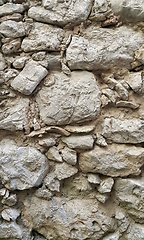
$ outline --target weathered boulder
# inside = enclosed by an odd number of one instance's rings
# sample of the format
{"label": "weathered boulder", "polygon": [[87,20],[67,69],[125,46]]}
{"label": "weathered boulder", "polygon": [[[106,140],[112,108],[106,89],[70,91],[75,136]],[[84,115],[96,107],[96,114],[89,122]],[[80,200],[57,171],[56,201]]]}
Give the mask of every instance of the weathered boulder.
{"label": "weathered boulder", "polygon": [[39,92],[36,98],[38,105],[41,117],[45,124],[52,125],[61,125],[70,123],[75,122],[80,122],[90,120],[98,116],[100,112],[100,92],[97,86],[95,78],[93,74],[89,72],[83,71],[85,72],[73,71],[70,77],[60,72],[51,73],[50,78],[54,78],[54,82],[55,82],[52,86],[48,87],[43,87]]}
{"label": "weathered boulder", "polygon": [[115,224],[114,219],[110,217],[103,212],[98,209],[98,205],[96,200],[88,199],[79,199],[69,200],[65,198],[61,198],[55,197],[50,201],[41,200],[35,197],[34,197],[29,201],[24,201],[25,209],[24,216],[30,223],[31,227],[48,239],[55,239],[57,238],[65,240],[68,239],[75,239],[79,240],[87,238],[88,235],[91,240],[96,240],[100,239],[109,232],[113,232],[115,228]]}
{"label": "weathered boulder", "polygon": [[11,190],[17,190],[15,189],[22,190],[27,189],[38,186],[40,185],[43,179],[46,175],[49,167],[47,158],[43,155],[36,149],[32,147],[18,147],[14,141],[9,139],[5,139],[0,142],[0,174],[2,181],[6,188],[10,189]]}
{"label": "weathered boulder", "polygon": [[0,9],[0,17],[6,15],[16,13],[22,13],[24,10],[24,6],[22,4],[18,4],[10,3],[11,2],[7,3],[1,6]]}
{"label": "weathered boulder", "polygon": [[79,0],[73,1],[75,0],[69,1],[62,1],[44,0],[43,3],[43,5],[44,7],[37,6],[39,7],[33,7],[29,9],[28,16],[38,21],[53,24],[61,26],[63,26],[67,24],[73,22],[71,23],[79,24],[79,23],[84,21],[88,18],[91,8],[91,1],[89,0]]}
{"label": "weathered boulder", "polygon": [[40,82],[48,73],[48,71],[43,67],[36,62],[32,60],[30,60],[26,65],[24,68],[16,78],[12,81],[11,86],[16,90],[26,95],[30,95],[35,89]]}
{"label": "weathered boulder", "polygon": [[45,24],[36,22],[35,24],[34,22],[34,26],[30,33],[22,42],[21,48],[25,51],[24,52],[44,50],[56,51],[60,50],[60,46],[65,34],[64,30],[60,28]]}
{"label": "weathered boulder", "polygon": [[27,128],[28,121],[27,119],[27,115],[29,107],[29,99],[20,97],[17,98],[13,100],[8,100],[5,106],[5,107],[0,109],[0,129],[3,129],[11,131],[22,130]]}
{"label": "weathered boulder", "polygon": [[66,52],[66,59],[68,63],[69,68],[73,70],[76,69],[96,70],[101,69],[107,69],[111,68],[115,66],[124,67],[131,69],[131,64],[134,58],[134,51],[138,50],[144,41],[142,34],[138,32],[134,32],[133,30],[123,26],[116,29],[107,29],[91,26],[83,31],[84,37],[74,36],[73,35],[72,40]]}
{"label": "weathered boulder", "polygon": [[144,142],[144,132],[143,134],[144,128],[144,121],[139,119],[131,119],[121,120],[113,118],[105,118],[103,124],[103,129],[102,133],[104,137],[113,141],[113,142],[120,143],[132,143],[132,144]]}
{"label": "weathered boulder", "polygon": [[120,203],[125,206],[125,208],[129,214],[133,217],[135,221],[140,223],[144,223],[144,201],[143,203],[144,195],[144,189],[143,178],[142,178],[138,180],[130,178],[128,179],[117,179],[115,183],[115,187],[114,187],[116,192],[116,196]]}
{"label": "weathered boulder", "polygon": [[79,164],[80,168],[84,173],[89,172],[96,173],[100,173],[104,175],[115,177],[120,176],[127,176],[131,174],[137,175],[141,172],[140,168],[143,164],[144,158],[144,149],[140,147],[136,147],[132,146],[127,147],[126,145],[118,145],[114,144],[112,145],[108,145],[108,146],[104,148],[97,146],[95,146],[94,150],[85,152],[84,153],[80,153],[79,160]]}
{"label": "weathered boulder", "polygon": [[10,20],[6,21],[5,21],[0,24],[0,33],[4,35],[6,37],[12,38],[16,38],[25,36],[26,32],[25,34],[25,29],[23,23],[21,22],[17,22]]}

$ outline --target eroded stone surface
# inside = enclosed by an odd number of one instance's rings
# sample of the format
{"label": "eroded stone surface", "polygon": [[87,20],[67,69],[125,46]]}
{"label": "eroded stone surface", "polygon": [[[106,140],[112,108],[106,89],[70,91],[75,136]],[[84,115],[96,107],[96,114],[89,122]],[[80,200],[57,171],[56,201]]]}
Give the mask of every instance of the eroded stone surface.
{"label": "eroded stone surface", "polygon": [[131,64],[133,60],[134,56],[134,51],[140,48],[144,41],[142,35],[142,34],[134,32],[134,31],[126,27],[121,27],[115,30],[111,29],[106,29],[94,27],[93,26],[88,28],[84,31],[84,37],[74,36],[72,37],[72,41],[69,46],[66,52],[66,58],[70,69],[85,69],[89,70],[108,69],[114,67],[114,66],[125,67],[129,69],[131,68]]}
{"label": "eroded stone surface", "polygon": [[16,38],[25,36],[25,30],[24,26],[22,22],[17,22],[10,20],[6,21],[5,21],[0,24],[0,33],[2,33],[5,37]]}
{"label": "eroded stone surface", "polygon": [[6,188],[13,190],[17,189],[20,190],[28,189],[34,187],[39,186],[47,173],[49,167],[47,158],[43,155],[36,149],[31,147],[18,147],[14,141],[9,139],[5,139],[1,141],[0,146],[0,161],[1,165],[0,169],[0,173],[2,181]]}
{"label": "eroded stone surface", "polygon": [[4,70],[6,66],[5,60],[2,54],[0,52],[0,71]]}
{"label": "eroded stone surface", "polygon": [[22,4],[18,4],[10,3],[11,2],[7,3],[1,6],[0,9],[0,17],[6,15],[16,13],[22,13],[24,10],[24,6]]}
{"label": "eroded stone surface", "polygon": [[59,163],[61,164],[56,164],[55,171],[56,176],[58,180],[62,180],[63,179],[68,178],[74,175],[78,172],[78,169],[77,168],[70,165],[66,163]]}
{"label": "eroded stone surface", "polygon": [[98,116],[100,112],[100,92],[97,86],[95,78],[93,74],[85,71],[83,72],[75,71],[71,73],[71,77],[59,72],[53,73],[50,76],[50,78],[54,78],[55,84],[50,87],[43,87],[38,94],[36,99],[38,103],[39,108],[41,117],[44,122],[49,125],[59,125],[66,124],[74,122],[80,122],[90,120]]}
{"label": "eroded stone surface", "polygon": [[1,239],[22,239],[23,235],[22,229],[21,229],[19,225],[14,222],[11,223],[7,222],[9,223],[4,223],[0,224],[0,235]]}
{"label": "eroded stone surface", "polygon": [[75,165],[77,162],[77,152],[72,149],[71,149],[67,147],[63,148],[61,152],[62,152],[62,156],[63,160],[67,162],[68,164]]}
{"label": "eroded stone surface", "polygon": [[90,135],[86,135],[84,136],[74,136],[66,137],[62,137],[62,141],[67,144],[69,148],[79,149],[88,150],[86,149],[91,149],[93,148],[94,140],[92,136]]}
{"label": "eroded stone surface", "polygon": [[141,172],[140,168],[143,164],[144,156],[144,149],[140,147],[136,147],[132,146],[127,147],[126,145],[118,145],[115,144],[111,145],[106,146],[108,147],[103,148],[96,146],[95,145],[94,150],[85,152],[84,153],[80,153],[79,160],[80,169],[84,172],[88,172],[99,173],[110,176],[114,177],[121,176],[127,176],[131,174],[137,175]]}

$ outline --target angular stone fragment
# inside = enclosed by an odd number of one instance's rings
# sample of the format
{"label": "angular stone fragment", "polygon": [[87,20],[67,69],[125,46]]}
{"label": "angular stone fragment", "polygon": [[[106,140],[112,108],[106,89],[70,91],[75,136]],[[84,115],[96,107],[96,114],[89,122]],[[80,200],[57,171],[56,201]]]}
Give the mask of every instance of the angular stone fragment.
{"label": "angular stone fragment", "polygon": [[22,230],[19,225],[15,222],[7,223],[3,222],[5,223],[1,223],[0,226],[0,238],[3,239],[13,240],[14,239],[22,239],[22,234],[23,236]]}
{"label": "angular stone fragment", "polygon": [[120,145],[112,144],[114,145],[108,145],[106,148],[102,148],[98,146],[95,146],[94,150],[85,152],[84,153],[80,153],[79,160],[79,165],[82,172],[87,173],[87,172],[98,173],[109,176],[113,177],[122,176],[127,176],[131,174],[138,175],[139,175],[141,171],[140,168],[143,164],[144,158],[144,149],[141,147],[137,147],[131,146],[127,147],[126,145]]}
{"label": "angular stone fragment", "polygon": [[24,203],[26,211],[24,213],[24,217],[30,221],[31,227],[48,239],[56,239],[56,238],[65,240],[69,239],[70,240],[75,239],[79,240],[88,238],[87,236],[91,239],[100,239],[107,234],[115,230],[115,220],[103,212],[99,210],[97,201],[93,199],[80,199],[68,200],[67,198],[63,198],[53,197],[52,201],[48,201],[42,200],[34,197],[29,201],[25,201]]}
{"label": "angular stone fragment", "polygon": [[144,142],[144,133],[143,135],[144,127],[144,121],[143,121],[139,119],[133,119],[127,120],[129,119],[123,120],[124,121],[118,119],[112,118],[105,118],[103,124],[103,128],[102,135],[106,138],[112,140],[113,142],[120,143],[132,143],[132,144]]}
{"label": "angular stone fragment", "polygon": [[115,87],[115,89],[122,100],[128,100],[128,92],[123,86],[120,82],[118,82]]}
{"label": "angular stone fragment", "polygon": [[13,67],[17,69],[22,69],[25,65],[27,58],[25,57],[21,57],[16,59],[15,60],[13,63]]}
{"label": "angular stone fragment", "polygon": [[135,92],[141,91],[140,90],[142,86],[142,79],[141,72],[137,72],[135,73],[130,73],[126,79],[126,80],[129,85],[133,90]]}
{"label": "angular stone fragment", "polygon": [[100,146],[105,147],[108,145],[105,139],[101,134],[97,133],[96,134],[96,139],[95,143]]}
{"label": "angular stone fragment", "polygon": [[102,181],[101,182],[99,188],[98,186],[98,191],[101,193],[107,193],[111,192],[111,190],[114,184],[114,182],[113,178],[107,178]]}
{"label": "angular stone fragment", "polygon": [[70,165],[66,163],[62,163],[60,164],[56,164],[55,171],[56,176],[58,180],[62,180],[63,179],[68,178],[74,175],[78,172],[78,169],[77,168]]}
{"label": "angular stone fragment", "polygon": [[27,123],[27,115],[29,107],[29,99],[24,98],[20,97],[19,99],[19,97],[13,100],[8,100],[5,106],[5,107],[0,110],[0,129],[3,129],[11,131],[21,130],[26,129]]}
{"label": "angular stone fragment", "polygon": [[16,209],[12,208],[7,208],[3,210],[1,214],[3,219],[8,220],[6,221],[10,221],[13,220],[13,221],[17,219],[17,218],[20,214],[20,211]]}
{"label": "angular stone fragment", "polygon": [[67,144],[69,148],[80,149],[84,150],[91,149],[93,148],[94,140],[92,136],[90,135],[87,135],[83,136],[74,136],[66,137],[62,137],[62,141]]}
{"label": "angular stone fragment", "polygon": [[118,232],[114,233],[112,233],[103,238],[103,240],[119,240],[120,239],[119,236],[120,238],[120,233]]}
{"label": "angular stone fragment", "polygon": [[37,198],[42,198],[48,200],[50,200],[52,197],[52,193],[46,188],[40,188],[35,192],[35,196],[39,197]]}
{"label": "angular stone fragment", "polygon": [[124,204],[127,211],[135,220],[137,222],[144,223],[144,201],[143,203],[144,195],[144,189],[143,178],[137,180],[132,178],[128,179],[120,179],[116,180],[115,185],[115,187],[116,195],[120,203]]}
{"label": "angular stone fragment", "polygon": [[16,13],[22,13],[24,10],[24,6],[21,4],[7,3],[3,5],[0,7],[0,17],[6,15]]}
{"label": "angular stone fragment", "polygon": [[60,28],[49,25],[36,22],[35,24],[34,22],[34,27],[28,36],[29,37],[24,38],[21,47],[25,52],[36,51],[46,50],[53,51],[58,51],[60,50],[60,46],[65,34],[64,30]]}
{"label": "angular stone fragment", "polygon": [[12,81],[11,86],[16,90],[26,95],[30,95],[35,89],[40,82],[48,73],[48,71],[43,67],[36,62],[32,60],[30,60],[26,65],[24,68],[16,78]]}
{"label": "angular stone fragment", "polygon": [[75,165],[77,162],[77,155],[76,151],[73,150],[67,147],[65,147],[65,148],[61,150],[62,154],[62,156],[63,160],[67,162],[68,164]]}
{"label": "angular stone fragment", "polygon": [[49,172],[44,180],[44,185],[50,189],[50,191],[55,191],[60,192],[60,181],[56,179],[56,175],[55,172],[50,172],[50,174]]}
{"label": "angular stone fragment", "polygon": [[6,67],[5,60],[1,52],[0,55],[0,71],[4,70]]}
{"label": "angular stone fragment", "polygon": [[33,7],[29,9],[28,15],[29,17],[34,19],[37,21],[53,24],[61,26],[63,26],[69,23],[79,24],[79,23],[84,21],[87,19],[91,9],[91,1],[89,0],[63,1],[43,0],[43,6],[45,7]]}
{"label": "angular stone fragment", "polygon": [[115,103],[116,101],[119,97],[119,96],[116,91],[112,90],[108,88],[102,90],[102,94],[103,94],[111,101],[109,102]]}
{"label": "angular stone fragment", "polygon": [[22,190],[27,189],[38,186],[40,185],[43,179],[46,175],[49,167],[47,158],[43,155],[36,149],[32,147],[18,147],[14,141],[8,139],[4,139],[4,140],[0,142],[0,173],[2,181],[6,188],[10,189],[11,190],[17,190],[15,189]]}
{"label": "angular stone fragment", "polygon": [[133,31],[133,30],[123,26],[116,29],[105,29],[92,26],[88,28],[83,32],[84,36],[85,37],[73,36],[72,40],[66,52],[66,59],[68,63],[69,68],[73,70],[74,69],[99,70],[97,69],[109,69],[115,66],[124,67],[131,69],[131,64],[134,58],[134,51],[138,50],[144,42],[144,40],[141,33],[137,33]]}
{"label": "angular stone fragment", "polygon": [[139,50],[135,52],[135,59],[136,59],[142,63],[143,65],[144,63],[144,44]]}
{"label": "angular stone fragment", "polygon": [[18,38],[16,39],[15,39],[7,43],[3,44],[2,48],[2,52],[5,54],[10,54],[16,52],[18,52],[19,47],[20,49],[21,44],[21,40],[22,39]]}
{"label": "angular stone fragment", "polygon": [[117,107],[123,107],[128,108],[135,109],[139,108],[140,105],[136,103],[128,101],[118,101],[116,104]]}
{"label": "angular stone fragment", "polygon": [[11,20],[16,21],[17,22],[22,21],[23,16],[22,15],[18,13],[14,13],[14,14],[1,17],[0,20],[0,22]]}
{"label": "angular stone fragment", "polygon": [[67,125],[65,128],[66,130],[72,133],[88,133],[94,130],[95,128],[95,124],[89,124],[89,125],[75,126]]}
{"label": "angular stone fragment", "polygon": [[88,178],[88,182],[95,184],[100,184],[100,178],[98,174],[89,173],[87,174]]}
{"label": "angular stone fragment", "polygon": [[49,147],[53,147],[56,143],[55,139],[51,138],[43,138],[39,140],[39,144],[43,146]]}
{"label": "angular stone fragment", "polygon": [[95,78],[93,74],[89,72],[83,71],[84,72],[77,71],[71,72],[71,77],[59,72],[51,73],[50,78],[54,78],[55,84],[50,87],[43,87],[39,92],[36,98],[40,112],[40,115],[43,121],[48,125],[60,125],[67,124],[75,122],[81,122],[85,121],[90,120],[98,116],[100,112],[100,92],[97,86]]}
{"label": "angular stone fragment", "polygon": [[129,228],[128,229],[127,233],[124,235],[125,239],[130,240],[136,240],[134,239],[144,240],[144,226],[140,224],[131,224]]}
{"label": "angular stone fragment", "polygon": [[6,21],[5,21],[0,24],[0,33],[4,35],[6,37],[12,38],[16,38],[25,36],[25,30],[24,26],[22,22],[17,22],[10,20]]}
{"label": "angular stone fragment", "polygon": [[59,152],[57,148],[54,146],[52,147],[48,150],[47,155],[48,159],[58,162],[63,162],[62,157]]}
{"label": "angular stone fragment", "polygon": [[109,197],[108,193],[100,194],[102,193],[97,192],[95,196],[98,201],[102,203],[105,203]]}
{"label": "angular stone fragment", "polygon": [[7,195],[4,196],[1,202],[3,202],[1,203],[10,207],[15,205],[17,202],[17,195],[16,194],[12,194],[11,192],[10,196],[5,196]]}

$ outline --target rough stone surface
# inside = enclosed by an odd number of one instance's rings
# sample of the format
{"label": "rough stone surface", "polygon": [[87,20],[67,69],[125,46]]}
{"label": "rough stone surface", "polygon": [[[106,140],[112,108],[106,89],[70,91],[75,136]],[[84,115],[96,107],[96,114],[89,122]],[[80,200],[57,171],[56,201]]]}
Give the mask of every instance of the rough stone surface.
{"label": "rough stone surface", "polygon": [[4,70],[6,66],[5,61],[5,60],[2,54],[0,52],[0,71]]}
{"label": "rough stone surface", "polygon": [[60,152],[62,152],[62,156],[63,160],[67,162],[68,164],[75,165],[77,162],[77,152],[67,147],[66,147]]}
{"label": "rough stone surface", "polygon": [[90,70],[107,69],[111,68],[115,66],[131,68],[131,64],[133,61],[134,53],[143,43],[143,38],[141,34],[137,33],[126,27],[121,27],[115,30],[111,29],[105,29],[94,27],[90,27],[84,31],[84,37],[74,36],[72,37],[72,41],[69,46],[66,53],[66,58],[70,69],[85,69]]}
{"label": "rough stone surface", "polygon": [[63,26],[71,22],[77,24],[86,20],[90,12],[91,8],[91,1],[89,0],[79,0],[73,1],[75,0],[69,1],[56,1],[50,0],[52,1],[47,0],[43,0],[43,6],[45,7],[34,7],[30,8],[29,13],[28,11],[28,16],[32,18],[37,21],[53,24],[61,26]]}
{"label": "rough stone surface", "polygon": [[88,179],[88,181],[91,183],[96,184],[100,184],[100,179],[98,174],[89,173],[88,175],[87,173]]}
{"label": "rough stone surface", "polygon": [[99,188],[98,186],[98,191],[101,193],[106,193],[111,192],[111,190],[114,184],[114,182],[113,178],[107,178],[102,181],[101,182]]}
{"label": "rough stone surface", "polygon": [[126,78],[128,85],[129,83],[129,85],[133,90],[135,92],[141,91],[140,90],[142,86],[142,81],[141,72],[136,72],[138,73],[133,73],[129,74],[127,80]]}
{"label": "rough stone surface", "polygon": [[91,149],[93,148],[94,140],[92,136],[90,135],[86,135],[84,136],[74,136],[66,137],[62,137],[62,141],[67,144],[69,148],[80,149],[86,150],[87,149]]}
{"label": "rough stone surface", "polygon": [[57,148],[54,146],[52,147],[48,150],[47,155],[48,159],[58,162],[63,162],[62,157],[59,152]]}
{"label": "rough stone surface", "polygon": [[122,121],[122,120],[111,118],[105,118],[104,122],[103,123],[103,136],[108,139],[112,140],[113,142],[120,143],[130,143],[134,144],[135,143],[139,143],[144,142],[144,137],[143,132],[144,124],[143,120],[137,119],[127,119]]}
{"label": "rough stone surface", "polygon": [[80,168],[84,173],[88,172],[99,173],[113,177],[121,176],[121,177],[130,175],[131,174],[137,175],[141,172],[140,168],[143,164],[144,155],[144,151],[143,148],[139,147],[130,146],[128,147],[124,145],[117,145],[113,144],[106,147],[107,148],[102,148],[98,146],[95,146],[94,150],[85,152],[80,154],[79,162]]}
{"label": "rough stone surface", "polygon": [[33,28],[28,36],[22,42],[21,48],[26,52],[34,51],[43,50],[57,51],[60,50],[60,46],[65,34],[64,30],[60,28],[49,25],[36,22],[34,25],[34,28]]}
{"label": "rough stone surface", "polygon": [[22,22],[17,22],[10,20],[6,21],[5,21],[0,24],[0,33],[4,35],[5,37],[16,38],[25,36],[25,30],[24,26]]}
{"label": "rough stone surface", "polygon": [[38,103],[41,117],[43,121],[47,124],[60,125],[75,122],[80,122],[93,119],[93,118],[98,116],[100,112],[100,101],[99,97],[100,93],[98,87],[97,87],[95,78],[93,74],[88,72],[79,72],[75,71],[71,73],[71,78],[62,73],[53,73],[50,77],[54,77],[55,81],[54,85],[50,87],[44,87],[39,92],[36,99]]}
{"label": "rough stone surface", "polygon": [[22,231],[22,230],[19,225],[14,222],[11,223],[7,222],[9,223],[4,223],[0,224],[0,235],[1,239],[7,239],[11,240],[16,239],[22,239],[23,232]]}
{"label": "rough stone surface", "polygon": [[40,153],[37,149],[30,147],[18,147],[14,141],[12,140],[6,139],[0,142],[0,154],[1,164],[0,173],[3,183],[8,189],[13,190],[17,189],[19,190],[28,189],[34,187],[39,186],[44,178],[48,171],[48,161],[46,157]]}
{"label": "rough stone surface", "polygon": [[65,128],[66,130],[72,133],[88,133],[94,130],[95,129],[95,125],[93,124],[90,125],[76,126],[67,125]]}
{"label": "rough stone surface", "polygon": [[19,38],[15,39],[11,41],[8,43],[3,44],[2,48],[2,52],[5,54],[10,54],[16,52],[18,52],[19,47],[20,49],[21,44],[21,40],[22,39]]}
{"label": "rough stone surface", "polygon": [[60,181],[56,179],[56,175],[55,172],[50,172],[50,174],[49,172],[44,180],[44,182],[45,186],[49,188],[49,190],[53,192],[53,191],[60,192]]}
{"label": "rough stone surface", "polygon": [[22,4],[18,4],[10,3],[11,2],[7,3],[1,6],[0,9],[0,17],[6,15],[16,13],[22,13],[24,10],[24,6]]}
{"label": "rough stone surface", "polygon": [[17,219],[19,217],[20,213],[20,211],[16,209],[12,208],[7,208],[3,210],[1,215],[3,216],[1,217],[7,221],[9,221],[13,220],[13,221]]}
{"label": "rough stone surface", "polygon": [[78,172],[78,169],[77,168],[70,165],[66,163],[59,163],[61,164],[57,164],[55,168],[55,173],[58,180],[60,180],[71,177],[72,176]]}
{"label": "rough stone surface", "polygon": [[43,67],[36,62],[32,60],[28,62],[24,68],[16,78],[12,81],[11,86],[16,90],[26,95],[30,95],[35,89],[40,82],[48,73],[48,71]]}

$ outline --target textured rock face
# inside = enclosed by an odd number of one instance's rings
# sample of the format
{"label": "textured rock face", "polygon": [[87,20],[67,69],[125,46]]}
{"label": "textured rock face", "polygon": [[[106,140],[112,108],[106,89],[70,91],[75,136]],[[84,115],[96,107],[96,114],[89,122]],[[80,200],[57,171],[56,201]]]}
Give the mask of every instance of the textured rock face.
{"label": "textured rock face", "polygon": [[41,91],[38,94],[36,100],[37,100],[42,120],[47,124],[60,125],[68,123],[76,122],[80,122],[93,119],[93,118],[98,116],[100,112],[100,93],[98,88],[96,82],[95,78],[93,74],[85,71],[83,72],[78,72],[74,71],[76,72],[72,72],[71,77],[69,77],[62,73],[55,73],[50,75],[50,79],[53,78],[55,83],[50,87],[43,87]]}
{"label": "textured rock face", "polygon": [[34,187],[39,186],[46,175],[48,171],[48,161],[46,157],[40,153],[37,149],[29,147],[18,147],[14,141],[7,139],[0,142],[0,158],[1,164],[0,173],[3,183],[8,189],[13,190],[17,189],[20,190],[28,189]]}
{"label": "textured rock face", "polygon": [[110,29],[101,29],[93,26],[88,28],[88,29],[84,31],[84,37],[73,36],[72,41],[69,46],[66,53],[66,57],[68,64],[71,69],[85,69],[90,70],[107,69],[111,68],[115,66],[126,67],[129,69],[131,68],[131,64],[133,60],[134,52],[142,45],[144,41],[142,36],[140,33],[136,33],[130,29],[126,27],[121,27],[115,30]]}
{"label": "textured rock face", "polygon": [[0,7],[0,17],[6,15],[16,13],[22,13],[24,10],[24,6],[20,4],[8,3],[4,4],[4,5]]}
{"label": "textured rock face", "polygon": [[137,175],[141,173],[140,168],[143,164],[144,158],[144,152],[143,148],[138,148],[131,146],[132,147],[127,147],[124,145],[113,145],[115,144],[105,147],[107,148],[102,148],[97,146],[91,151],[85,152],[80,154],[79,165],[80,163],[80,168],[83,172],[87,172],[100,173],[104,175],[106,175],[114,177],[121,176],[121,177],[126,176],[132,174]]}
{"label": "textured rock face", "polygon": [[62,1],[44,0],[43,3],[43,7],[34,7],[30,8],[29,13],[28,11],[28,16],[38,21],[53,24],[60,25],[58,26],[63,26],[71,22],[77,24],[81,22],[86,20],[90,12],[91,8],[91,1],[89,0],[82,0]]}
{"label": "textured rock face", "polygon": [[24,26],[22,22],[17,22],[10,20],[6,21],[5,21],[1,23],[0,28],[0,33],[7,37],[14,38],[22,37],[25,36],[25,30]]}
{"label": "textured rock face", "polygon": [[0,54],[0,71],[4,70],[6,66],[5,61],[5,60],[2,54]]}

